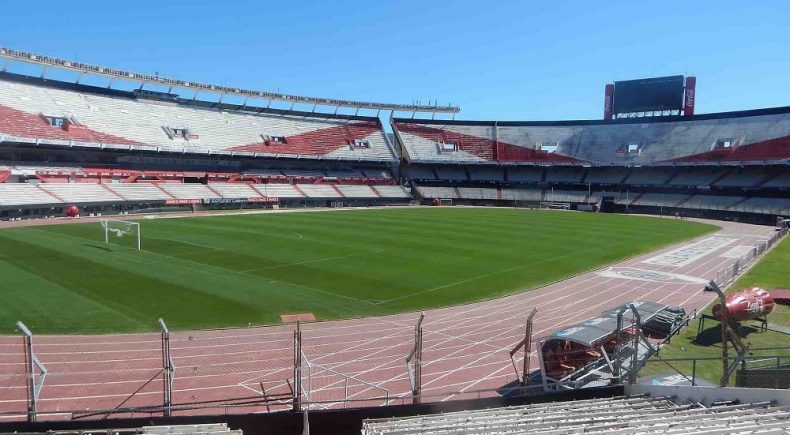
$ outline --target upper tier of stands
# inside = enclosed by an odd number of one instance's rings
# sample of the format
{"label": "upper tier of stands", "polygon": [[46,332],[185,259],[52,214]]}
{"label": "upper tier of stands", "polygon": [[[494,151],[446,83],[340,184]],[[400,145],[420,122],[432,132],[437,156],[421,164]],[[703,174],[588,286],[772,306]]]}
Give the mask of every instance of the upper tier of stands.
{"label": "upper tier of stands", "polygon": [[261,109],[257,112],[210,108],[192,105],[135,98],[133,94],[117,91],[103,94],[85,87],[75,90],[19,82],[0,77],[0,140],[27,143],[37,142],[58,145],[78,144],[88,146],[103,144],[105,148],[140,149],[163,152],[321,158],[351,160],[393,161],[396,157],[385,136],[379,118],[345,117],[328,115],[312,116],[291,112],[283,114]]}
{"label": "upper tier of stands", "polygon": [[752,111],[701,115],[689,118],[622,120],[612,122],[594,121],[527,122],[495,122],[394,119],[393,125],[402,143],[405,157],[411,161],[442,162],[527,162],[542,164],[574,164],[589,163],[623,165],[639,165],[663,162],[682,162],[709,163],[726,161],[737,162],[790,160],[790,107]]}
{"label": "upper tier of stands", "polygon": [[739,404],[725,401],[708,407],[698,403],[675,403],[669,398],[623,397],[619,398],[582,400],[528,405],[410,417],[367,420],[363,423],[362,435],[413,434],[461,434],[478,435],[539,433],[544,434],[597,433],[628,434],[646,434],[661,433],[682,434],[706,433],[714,434],[755,433],[790,433],[787,429],[790,422],[790,410],[784,406],[775,406],[768,402]]}

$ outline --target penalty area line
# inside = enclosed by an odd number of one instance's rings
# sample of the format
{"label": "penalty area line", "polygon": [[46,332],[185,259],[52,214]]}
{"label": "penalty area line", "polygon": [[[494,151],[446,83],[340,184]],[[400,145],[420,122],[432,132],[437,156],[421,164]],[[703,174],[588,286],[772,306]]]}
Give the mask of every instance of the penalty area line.
{"label": "penalty area line", "polygon": [[169,238],[161,237],[153,237],[149,236],[148,239],[154,239],[171,241],[190,245],[210,249],[220,251],[225,251],[225,249],[213,246],[196,243],[187,241]]}
{"label": "penalty area line", "polygon": [[255,268],[245,270],[241,271],[245,273],[261,270],[268,270],[305,264],[321,262],[353,257],[377,252],[379,251],[363,251],[365,252],[360,252],[344,255],[329,257],[315,259],[296,262],[272,266],[267,266]]}

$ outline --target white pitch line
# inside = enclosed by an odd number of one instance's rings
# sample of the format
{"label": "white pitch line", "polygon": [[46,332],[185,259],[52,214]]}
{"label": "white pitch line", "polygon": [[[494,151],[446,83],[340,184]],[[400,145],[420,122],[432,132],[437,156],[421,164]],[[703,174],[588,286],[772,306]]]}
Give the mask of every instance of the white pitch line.
{"label": "white pitch line", "polygon": [[299,265],[313,263],[328,261],[339,259],[346,258],[368,254],[372,253],[376,253],[376,251],[365,251],[349,254],[336,256],[296,262],[284,264],[273,266],[267,266],[255,268],[244,270],[241,271],[245,273],[262,270],[268,270]]}
{"label": "white pitch line", "polygon": [[174,239],[170,238],[160,237],[147,236],[148,239],[155,239],[171,241],[190,245],[220,251],[225,251],[225,249],[213,246],[196,243],[182,240]]}

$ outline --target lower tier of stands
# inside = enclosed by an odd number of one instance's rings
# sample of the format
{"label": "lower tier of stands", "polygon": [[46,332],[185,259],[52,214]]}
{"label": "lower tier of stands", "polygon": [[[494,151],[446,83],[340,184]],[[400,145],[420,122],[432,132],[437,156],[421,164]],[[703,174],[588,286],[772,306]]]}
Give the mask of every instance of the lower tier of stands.
{"label": "lower tier of stands", "polygon": [[200,184],[182,183],[113,183],[103,184],[81,183],[0,183],[0,207],[32,206],[36,205],[51,206],[70,204],[139,202],[158,202],[223,199],[240,200],[266,198],[313,199],[343,200],[341,199],[411,199],[409,192],[401,186],[336,185],[332,184],[269,184],[219,183]]}
{"label": "lower tier of stands", "polygon": [[478,187],[415,186],[418,195],[424,199],[490,200],[504,201],[565,203],[582,204],[596,204],[605,198],[612,198],[614,203],[621,206],[641,206],[662,207],[695,210],[713,210],[790,216],[790,198],[749,197],[745,196],[659,193],[619,192],[573,190],[526,188]]}
{"label": "lower tier of stands", "polygon": [[781,165],[768,166],[732,167],[691,166],[621,167],[545,166],[502,166],[420,165],[411,165],[405,168],[406,177],[417,182],[432,181],[525,184],[582,184],[620,186],[646,186],[682,188],[687,187],[712,186],[724,188],[757,188],[785,189],[790,188],[790,167]]}

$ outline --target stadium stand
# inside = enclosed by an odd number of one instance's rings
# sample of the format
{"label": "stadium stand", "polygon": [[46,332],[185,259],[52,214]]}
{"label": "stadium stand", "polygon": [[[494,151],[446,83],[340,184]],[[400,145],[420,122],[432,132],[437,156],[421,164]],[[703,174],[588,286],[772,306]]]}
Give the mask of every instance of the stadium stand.
{"label": "stadium stand", "polygon": [[672,207],[677,207],[692,196],[683,194],[646,193],[645,193],[635,198],[632,198],[631,205],[657,206]]}
{"label": "stadium stand", "polygon": [[543,198],[543,194],[542,190],[530,189],[508,189],[506,188],[501,190],[501,195],[502,199],[510,201],[541,201]]}
{"label": "stadium stand", "polygon": [[381,186],[373,186],[372,188],[377,192],[380,197],[385,198],[400,198],[402,199],[411,197],[409,193],[401,186],[388,186],[385,185]]}
{"label": "stadium stand", "polygon": [[4,183],[0,185],[0,205],[7,206],[34,205],[42,205],[62,203],[62,200],[53,196],[45,190],[41,189],[38,185],[14,183]]}
{"label": "stadium stand", "polygon": [[507,178],[509,182],[515,183],[519,182],[528,183],[538,183],[544,180],[544,170],[539,168],[531,168],[527,167],[523,168],[511,167],[507,167]]}
{"label": "stadium stand", "polygon": [[597,184],[622,184],[628,174],[628,170],[624,168],[614,167],[604,167],[600,168],[593,168],[589,169],[584,181]]}
{"label": "stadium stand", "polygon": [[191,199],[214,198],[221,198],[220,194],[206,186],[201,184],[166,183],[160,183],[159,186],[168,194],[177,199]]}
{"label": "stadium stand", "polygon": [[459,198],[458,191],[454,188],[446,187],[415,186],[420,195],[424,198],[438,198],[442,199],[446,198],[448,199]]}
{"label": "stadium stand", "polygon": [[703,168],[699,169],[695,168],[682,169],[666,184],[670,186],[688,187],[701,186],[710,186],[716,181],[720,179],[726,174],[728,170],[724,168]]}
{"label": "stadium stand", "polygon": [[785,170],[773,178],[770,179],[762,184],[761,187],[766,188],[790,188],[790,170]]}
{"label": "stadium stand", "polygon": [[552,434],[587,433],[638,434],[665,433],[690,434],[695,433],[790,433],[787,429],[790,418],[790,409],[785,406],[775,406],[771,402],[741,403],[724,402],[708,406],[697,403],[677,403],[670,397],[637,396],[557,402],[469,411],[451,412],[442,414],[397,418],[371,419],[363,422],[363,435],[443,433],[483,434],[524,434],[529,433]]}
{"label": "stadium stand", "polygon": [[140,200],[151,201],[165,201],[174,198],[158,187],[154,184],[142,183],[112,183],[114,184],[105,185],[108,189],[112,190],[115,194],[128,201],[136,201]]}
{"label": "stadium stand", "polygon": [[504,174],[502,168],[492,167],[470,167],[468,171],[472,181],[479,181],[504,182]]}
{"label": "stadium stand", "polygon": [[312,198],[340,198],[341,194],[335,189],[329,185],[317,185],[305,184],[295,187],[299,190],[307,197]]}
{"label": "stadium stand", "polygon": [[67,203],[74,202],[119,202],[124,200],[103,185],[94,184],[72,183],[42,183],[38,186],[49,193],[53,196]]}
{"label": "stadium stand", "polygon": [[211,183],[207,186],[214,192],[224,198],[252,198],[260,196],[252,187],[244,183]]}
{"label": "stadium stand", "polygon": [[490,199],[494,200],[498,199],[497,189],[489,188],[473,188],[459,187],[457,189],[459,198],[470,199]]}
{"label": "stadium stand", "polygon": [[[668,161],[694,161],[698,162],[783,160],[790,158],[790,107],[704,115],[685,118],[619,120],[615,122],[593,121],[523,122],[445,121],[397,119],[392,122],[404,146],[405,156],[409,161],[520,161],[564,163],[573,162],[591,162],[622,165],[647,164]],[[436,145],[442,141],[460,146],[458,151],[440,152]]]}
{"label": "stadium stand", "polygon": [[567,184],[580,183],[585,173],[584,168],[566,167],[557,167],[547,171],[545,181],[551,183],[565,183]]}
{"label": "stadium stand", "polygon": [[0,82],[0,134],[6,136],[5,140],[23,142],[36,141],[58,145],[77,143],[112,145],[116,148],[185,153],[245,153],[265,155],[320,156],[339,159],[393,161],[395,156],[387,141],[377,118],[352,118],[271,113],[203,108],[181,100],[176,104],[140,98],[129,92],[116,91],[110,92],[96,88],[82,87],[80,91],[12,81],[13,76],[6,74]]}
{"label": "stadium stand", "polygon": [[255,186],[253,186],[261,195],[267,197],[290,198],[302,198],[306,195],[303,194],[292,185],[288,184],[274,184],[268,183]]}
{"label": "stadium stand", "polygon": [[674,174],[675,170],[671,168],[653,167],[642,167],[637,170],[633,170],[629,176],[624,180],[624,184],[649,186],[656,186],[665,185]]}
{"label": "stadium stand", "polygon": [[468,180],[466,172],[464,168],[459,166],[436,166],[435,171],[439,179],[453,181],[464,181]]}
{"label": "stadium stand", "polygon": [[695,195],[682,203],[684,208],[690,208],[718,210],[725,210],[734,205],[745,200],[745,197],[727,196],[703,195]]}
{"label": "stadium stand", "polygon": [[363,185],[336,185],[337,190],[341,193],[343,197],[350,198],[375,198],[379,197],[376,192],[371,189],[371,187]]}

